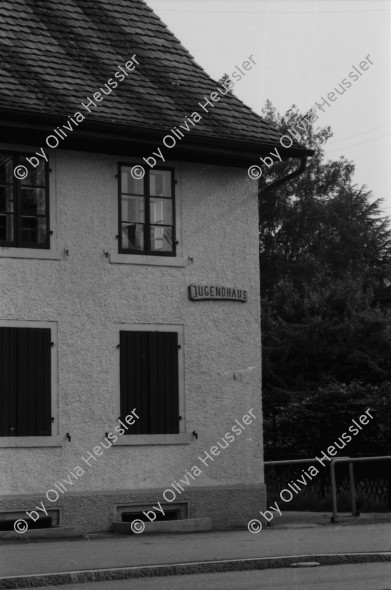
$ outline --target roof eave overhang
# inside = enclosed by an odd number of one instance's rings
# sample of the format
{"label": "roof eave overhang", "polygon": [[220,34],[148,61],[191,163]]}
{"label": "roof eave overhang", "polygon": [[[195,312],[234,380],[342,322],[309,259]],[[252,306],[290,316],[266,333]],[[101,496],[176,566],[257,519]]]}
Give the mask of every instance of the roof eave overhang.
{"label": "roof eave overhang", "polygon": [[[279,153],[283,159],[300,158],[313,155],[313,151],[301,146],[285,148],[278,143],[264,143],[233,140],[229,138],[190,134],[182,139],[171,149],[163,146],[162,139],[166,133],[166,129],[154,129],[124,125],[91,119],[85,121],[79,128],[69,133],[67,139],[61,140],[57,149],[64,149],[125,155],[140,158],[149,156],[160,147],[164,152],[166,159],[198,162],[239,167],[245,167],[259,163],[259,158],[265,156],[278,145]],[[48,147],[45,142],[47,136],[54,133],[55,127],[64,124],[64,115],[20,112],[10,109],[0,109],[0,125],[2,142],[30,146],[43,147],[47,154],[53,149]]]}

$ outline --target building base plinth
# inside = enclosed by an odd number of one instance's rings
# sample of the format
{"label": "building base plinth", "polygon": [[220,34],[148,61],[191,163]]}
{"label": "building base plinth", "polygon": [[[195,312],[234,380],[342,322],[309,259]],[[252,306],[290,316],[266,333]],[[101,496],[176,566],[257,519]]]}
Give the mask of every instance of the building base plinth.
{"label": "building base plinth", "polygon": [[[251,485],[209,486],[190,488],[181,493],[167,495],[169,502],[164,498],[162,489],[121,490],[117,491],[67,493],[49,508],[59,510],[59,527],[54,527],[46,531],[75,527],[84,534],[113,531],[113,522],[123,523],[129,527],[132,519],[151,520],[143,517],[143,512],[152,512],[159,502],[161,507],[170,517],[165,521],[158,509],[154,512],[161,519],[153,525],[173,526],[181,520],[200,519],[210,519],[213,529],[222,530],[247,526],[248,521],[259,516],[259,511],[265,509],[266,497],[266,487],[263,483]],[[17,518],[23,518],[29,525],[29,518],[24,511],[32,511],[43,500],[41,495],[0,496],[0,513],[17,513]],[[33,531],[39,535],[43,528]],[[173,512],[177,512],[176,517],[172,517]]]}

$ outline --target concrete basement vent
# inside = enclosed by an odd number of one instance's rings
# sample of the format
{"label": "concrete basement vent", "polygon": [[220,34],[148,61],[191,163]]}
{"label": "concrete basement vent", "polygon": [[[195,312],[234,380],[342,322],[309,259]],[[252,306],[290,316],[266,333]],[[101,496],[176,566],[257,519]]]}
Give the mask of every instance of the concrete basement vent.
{"label": "concrete basement vent", "polygon": [[[25,520],[28,524],[28,529],[40,529],[51,528],[60,525],[60,509],[54,509],[52,510],[47,510],[48,516],[44,514],[40,515],[38,519],[34,522],[31,518],[28,517],[25,510],[21,511],[10,511],[0,512],[0,531],[14,531],[14,523],[19,519]],[[34,509],[30,508],[29,512]]]}
{"label": "concrete basement vent", "polygon": [[187,519],[189,514],[189,507],[188,502],[184,502],[180,503],[173,503],[161,504],[162,509],[164,510],[165,516],[160,512],[153,509],[153,504],[142,504],[122,505],[116,506],[116,521],[123,522],[131,522],[135,519],[139,519],[148,522],[148,518],[145,516],[144,512],[153,510],[156,515],[155,521],[159,521],[180,520]]}

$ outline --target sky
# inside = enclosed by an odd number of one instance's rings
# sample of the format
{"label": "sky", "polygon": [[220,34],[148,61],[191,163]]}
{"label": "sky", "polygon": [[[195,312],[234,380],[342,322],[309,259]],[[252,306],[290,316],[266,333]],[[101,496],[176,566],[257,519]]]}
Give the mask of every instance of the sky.
{"label": "sky", "polygon": [[145,0],[148,4],[190,52],[200,66],[217,81],[225,73],[230,73],[251,55],[257,64],[235,87],[235,94],[259,115],[268,98],[280,112],[284,114],[293,103],[303,112],[320,102],[357,66],[368,57],[373,63],[349,89],[322,111],[318,111],[319,119],[316,124],[320,126],[330,125],[334,134],[325,147],[327,159],[337,159],[342,155],[355,164],[354,182],[372,191],[373,198],[384,198],[383,211],[391,216],[391,1],[376,0]]}

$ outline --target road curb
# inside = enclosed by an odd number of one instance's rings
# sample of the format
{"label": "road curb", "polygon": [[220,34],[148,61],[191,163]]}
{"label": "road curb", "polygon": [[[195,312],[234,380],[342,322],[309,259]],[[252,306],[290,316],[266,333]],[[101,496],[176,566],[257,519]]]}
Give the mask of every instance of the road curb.
{"label": "road curb", "polygon": [[24,588],[43,587],[53,585],[59,585],[138,578],[225,572],[232,571],[258,570],[290,567],[294,563],[303,563],[307,561],[317,562],[321,565],[335,565],[382,562],[391,562],[391,552],[374,552],[372,553],[321,554],[300,555],[260,558],[236,559],[196,562],[183,563],[111,568],[19,576],[15,576],[0,578],[0,590],[6,590]]}

